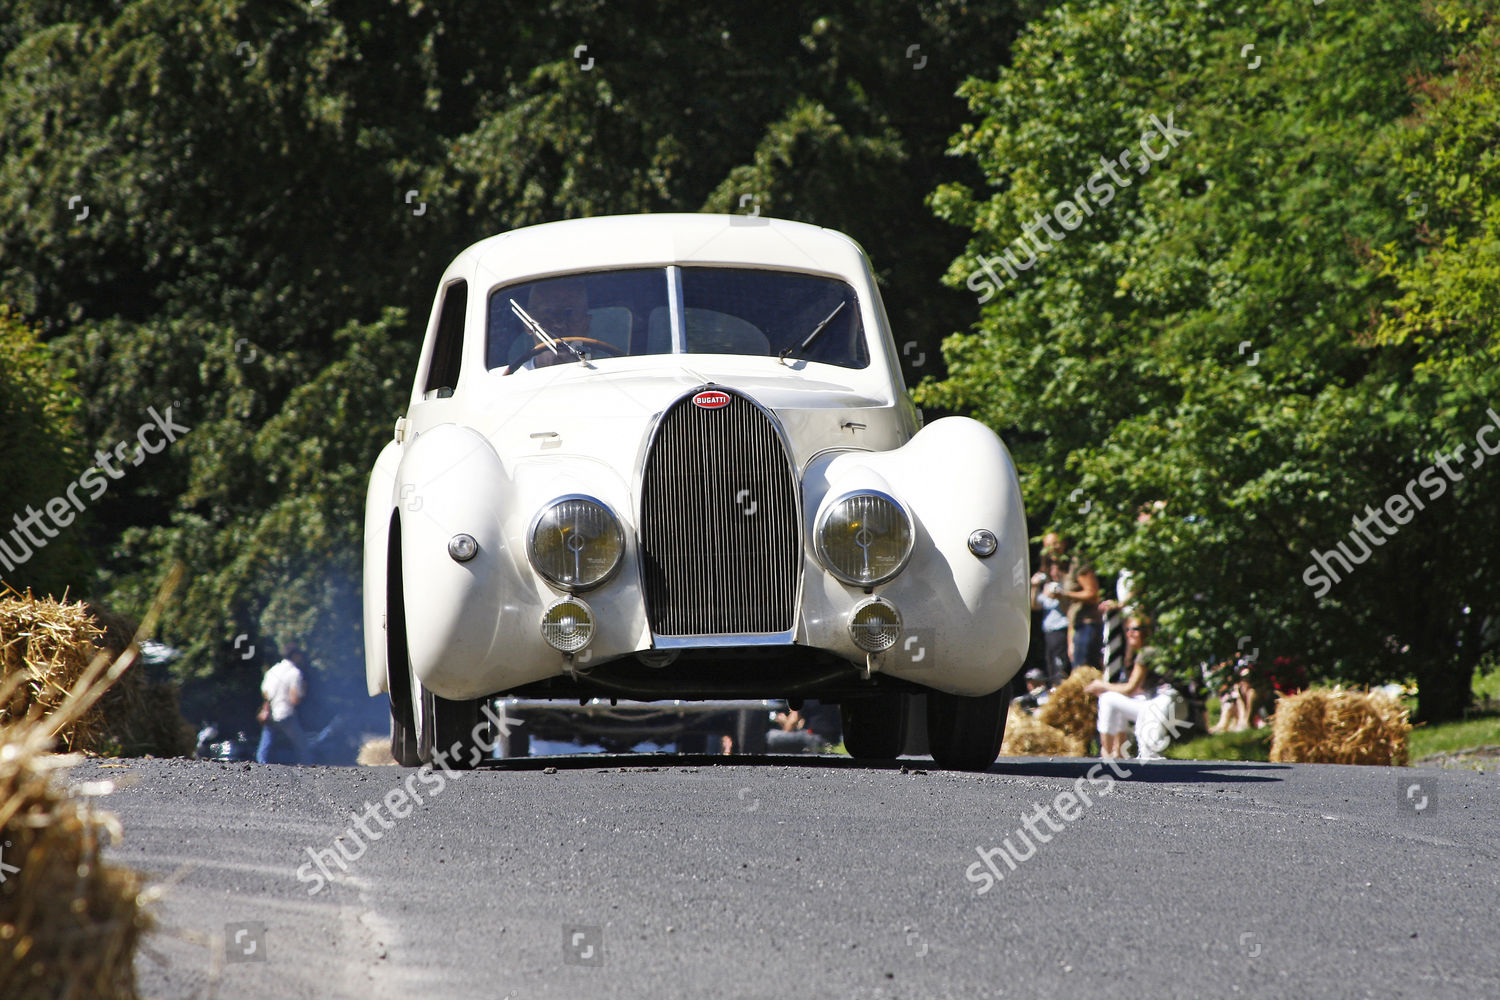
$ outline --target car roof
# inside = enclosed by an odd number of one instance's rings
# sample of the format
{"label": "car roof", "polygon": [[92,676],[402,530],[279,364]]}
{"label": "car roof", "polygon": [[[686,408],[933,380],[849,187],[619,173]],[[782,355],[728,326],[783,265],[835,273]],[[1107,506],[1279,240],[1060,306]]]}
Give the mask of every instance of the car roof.
{"label": "car roof", "polygon": [[858,285],[870,274],[862,249],[849,237],[836,231],[788,220],[741,215],[663,213],[577,219],[521,228],[482,240],[465,250],[450,266],[449,275],[475,274],[485,286],[543,275],[609,268],[662,266],[668,264],[735,265],[811,271],[839,276]]}

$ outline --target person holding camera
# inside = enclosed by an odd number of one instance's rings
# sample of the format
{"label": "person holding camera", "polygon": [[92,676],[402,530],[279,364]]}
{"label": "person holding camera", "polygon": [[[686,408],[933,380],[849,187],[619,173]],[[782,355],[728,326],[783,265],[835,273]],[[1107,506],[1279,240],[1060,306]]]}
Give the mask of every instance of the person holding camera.
{"label": "person holding camera", "polygon": [[1048,686],[1055,687],[1072,671],[1069,650],[1069,623],[1063,587],[1066,571],[1066,562],[1044,553],[1042,569],[1031,578],[1031,606],[1045,612],[1042,624],[1044,657]]}

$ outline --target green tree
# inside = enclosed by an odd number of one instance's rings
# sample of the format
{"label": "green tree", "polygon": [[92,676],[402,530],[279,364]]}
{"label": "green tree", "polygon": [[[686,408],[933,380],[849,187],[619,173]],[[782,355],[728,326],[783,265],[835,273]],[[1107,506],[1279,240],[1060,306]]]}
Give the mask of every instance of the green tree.
{"label": "green tree", "polygon": [[[1416,675],[1423,717],[1441,720],[1462,711],[1478,649],[1477,620],[1495,607],[1496,545],[1468,527],[1495,519],[1494,469],[1477,469],[1341,577],[1326,593],[1308,578],[1314,556],[1344,541],[1369,504],[1378,507],[1486,418],[1475,396],[1452,396],[1456,383],[1412,375],[1428,354],[1418,342],[1376,342],[1369,327],[1395,289],[1395,274],[1376,265],[1375,247],[1405,260],[1423,238],[1391,163],[1419,100],[1410,82],[1441,71],[1478,23],[1435,19],[1398,2],[1339,8],[1277,3],[1250,10],[1155,0],[1066,6],[1033,23],[1016,44],[1014,63],[995,80],[971,80],[963,88],[976,119],[954,139],[953,152],[976,160],[989,190],[943,185],[931,198],[936,214],[972,231],[968,253],[954,262],[947,280],[986,296],[980,323],[945,342],[950,377],[921,387],[922,402],[972,411],[1009,436],[1025,475],[1024,490],[1032,513],[1078,535],[1106,567],[1135,570],[1180,669],[1228,657],[1247,635],[1263,657],[1299,657],[1322,676],[1361,681]],[[1035,264],[1010,276],[998,258],[1009,247],[1017,265],[1027,261],[1017,240],[1066,200],[1077,216],[1061,208]],[[1129,149],[1131,158],[1118,182],[1100,163]],[[1166,514],[1139,525],[1136,512],[1160,499]],[[1140,136],[1154,130],[1160,159],[1148,164]],[[1167,150],[1165,123],[1187,132]],[[1088,196],[1090,182],[1113,197]]]}
{"label": "green tree", "polygon": [[[36,334],[7,307],[0,305],[0,426],[6,429],[0,440],[0,481],[4,481],[6,502],[0,513],[0,553],[11,568],[0,562],[0,582],[23,592],[29,588],[41,593],[59,592],[70,583],[86,582],[92,565],[78,539],[79,531],[61,532],[51,515],[43,519],[40,526],[28,517],[33,510],[45,513],[49,501],[58,501],[63,517],[72,522],[80,513],[66,491],[86,470],[90,462],[82,457],[81,440],[76,420],[76,393],[68,380],[71,375]],[[85,503],[88,492],[75,490],[74,497]]]}
{"label": "green tree", "polygon": [[[215,688],[238,689],[251,709],[254,669],[278,639],[309,640],[320,679],[359,687],[358,569],[364,477],[403,400],[438,274],[464,245],[519,225],[616,212],[739,210],[743,193],[761,197],[761,212],[844,227],[872,253],[915,372],[934,368],[939,336],[973,310],[964,296],[933,290],[963,238],[928,213],[922,194],[940,181],[977,175],[970,163],[940,155],[964,108],[952,95],[960,78],[1000,66],[1023,15],[1014,3],[931,0],[918,4],[623,4],[568,0],[534,9],[361,0],[313,6],[225,0],[15,0],[0,27],[0,286],[76,369],[85,437],[101,445],[131,435],[150,409],[168,406],[191,430],[164,455],[115,484],[97,506],[91,545],[103,566],[94,596],[139,613],[170,561],[182,558],[194,576],[162,621],[160,637],[188,652],[179,665],[190,715]],[[241,661],[240,634],[256,644],[257,658]]]}

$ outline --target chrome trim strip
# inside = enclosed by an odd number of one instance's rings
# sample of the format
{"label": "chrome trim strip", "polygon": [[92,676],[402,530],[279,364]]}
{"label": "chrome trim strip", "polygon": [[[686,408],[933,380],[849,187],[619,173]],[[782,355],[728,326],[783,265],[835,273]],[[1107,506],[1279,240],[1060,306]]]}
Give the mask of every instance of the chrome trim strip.
{"label": "chrome trim strip", "polygon": [[682,636],[660,636],[653,634],[653,648],[662,649],[707,648],[785,645],[794,645],[795,629],[778,633],[706,635]]}
{"label": "chrome trim strip", "polygon": [[669,319],[672,341],[672,353],[677,356],[686,354],[685,318],[681,269],[678,265],[668,265],[666,269],[669,286],[668,297]]}

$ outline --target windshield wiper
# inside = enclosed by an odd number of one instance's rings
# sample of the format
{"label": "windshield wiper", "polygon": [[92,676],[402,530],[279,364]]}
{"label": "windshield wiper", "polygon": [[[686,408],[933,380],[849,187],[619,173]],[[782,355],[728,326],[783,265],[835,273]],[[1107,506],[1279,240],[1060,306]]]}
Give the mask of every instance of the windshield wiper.
{"label": "windshield wiper", "polygon": [[793,351],[804,352],[814,343],[828,325],[846,305],[846,301],[841,301],[810,333],[800,344],[784,349],[778,356],[779,363],[785,364],[786,359]]}
{"label": "windshield wiper", "polygon": [[514,313],[537,339],[540,345],[549,348],[554,354],[559,353],[559,345],[568,350],[581,362],[590,369],[594,367],[582,352],[566,340],[553,337],[513,299],[508,299]]}

